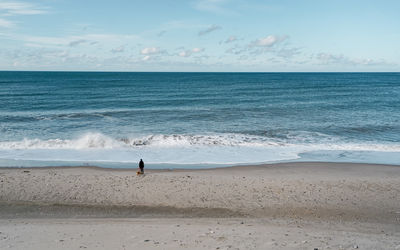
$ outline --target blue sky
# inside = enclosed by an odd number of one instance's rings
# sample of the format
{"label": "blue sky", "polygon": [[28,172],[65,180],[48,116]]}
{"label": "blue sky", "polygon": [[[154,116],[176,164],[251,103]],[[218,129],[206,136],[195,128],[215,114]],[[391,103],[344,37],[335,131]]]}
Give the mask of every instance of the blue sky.
{"label": "blue sky", "polygon": [[400,0],[372,0],[267,0],[263,1],[239,0],[159,0],[136,1],[72,0],[48,0],[28,1],[0,0],[0,70],[132,71],[321,71],[400,71]]}

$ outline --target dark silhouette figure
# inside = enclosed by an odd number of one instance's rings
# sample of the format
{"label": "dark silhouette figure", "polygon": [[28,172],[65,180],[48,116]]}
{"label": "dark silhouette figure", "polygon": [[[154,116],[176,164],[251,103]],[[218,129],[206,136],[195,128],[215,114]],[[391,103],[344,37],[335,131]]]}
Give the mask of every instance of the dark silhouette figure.
{"label": "dark silhouette figure", "polygon": [[143,175],[144,173],[144,163],[142,159],[140,159],[139,166],[140,171]]}

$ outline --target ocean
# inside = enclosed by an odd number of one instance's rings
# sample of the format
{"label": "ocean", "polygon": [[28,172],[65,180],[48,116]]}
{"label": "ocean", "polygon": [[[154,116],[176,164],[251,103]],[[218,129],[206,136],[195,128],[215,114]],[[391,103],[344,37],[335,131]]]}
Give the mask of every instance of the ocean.
{"label": "ocean", "polygon": [[400,73],[122,73],[78,72],[4,72],[0,73],[0,167],[68,166],[87,165],[117,168],[136,168],[140,157],[144,160],[147,168],[206,168],[220,166],[298,161],[359,162],[364,163],[400,164]]}

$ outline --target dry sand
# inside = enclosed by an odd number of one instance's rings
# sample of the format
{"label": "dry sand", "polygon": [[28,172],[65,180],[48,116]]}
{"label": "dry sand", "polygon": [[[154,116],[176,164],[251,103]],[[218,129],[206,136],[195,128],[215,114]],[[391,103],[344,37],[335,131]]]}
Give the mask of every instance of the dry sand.
{"label": "dry sand", "polygon": [[246,166],[207,170],[148,170],[144,176],[136,176],[135,170],[112,170],[89,167],[69,168],[0,169],[0,249],[176,249],[396,249],[400,249],[400,166],[335,163],[285,163],[256,166]]}

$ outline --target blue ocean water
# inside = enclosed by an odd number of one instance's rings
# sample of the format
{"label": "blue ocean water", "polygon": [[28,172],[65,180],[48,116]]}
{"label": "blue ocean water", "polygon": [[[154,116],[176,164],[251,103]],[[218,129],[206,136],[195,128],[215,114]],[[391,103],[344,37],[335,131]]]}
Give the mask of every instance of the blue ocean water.
{"label": "blue ocean water", "polygon": [[115,73],[61,72],[0,72],[0,166],[45,166],[85,164],[116,167],[130,167],[142,157],[149,167],[194,167],[288,161],[337,161],[400,164],[400,73]]}

